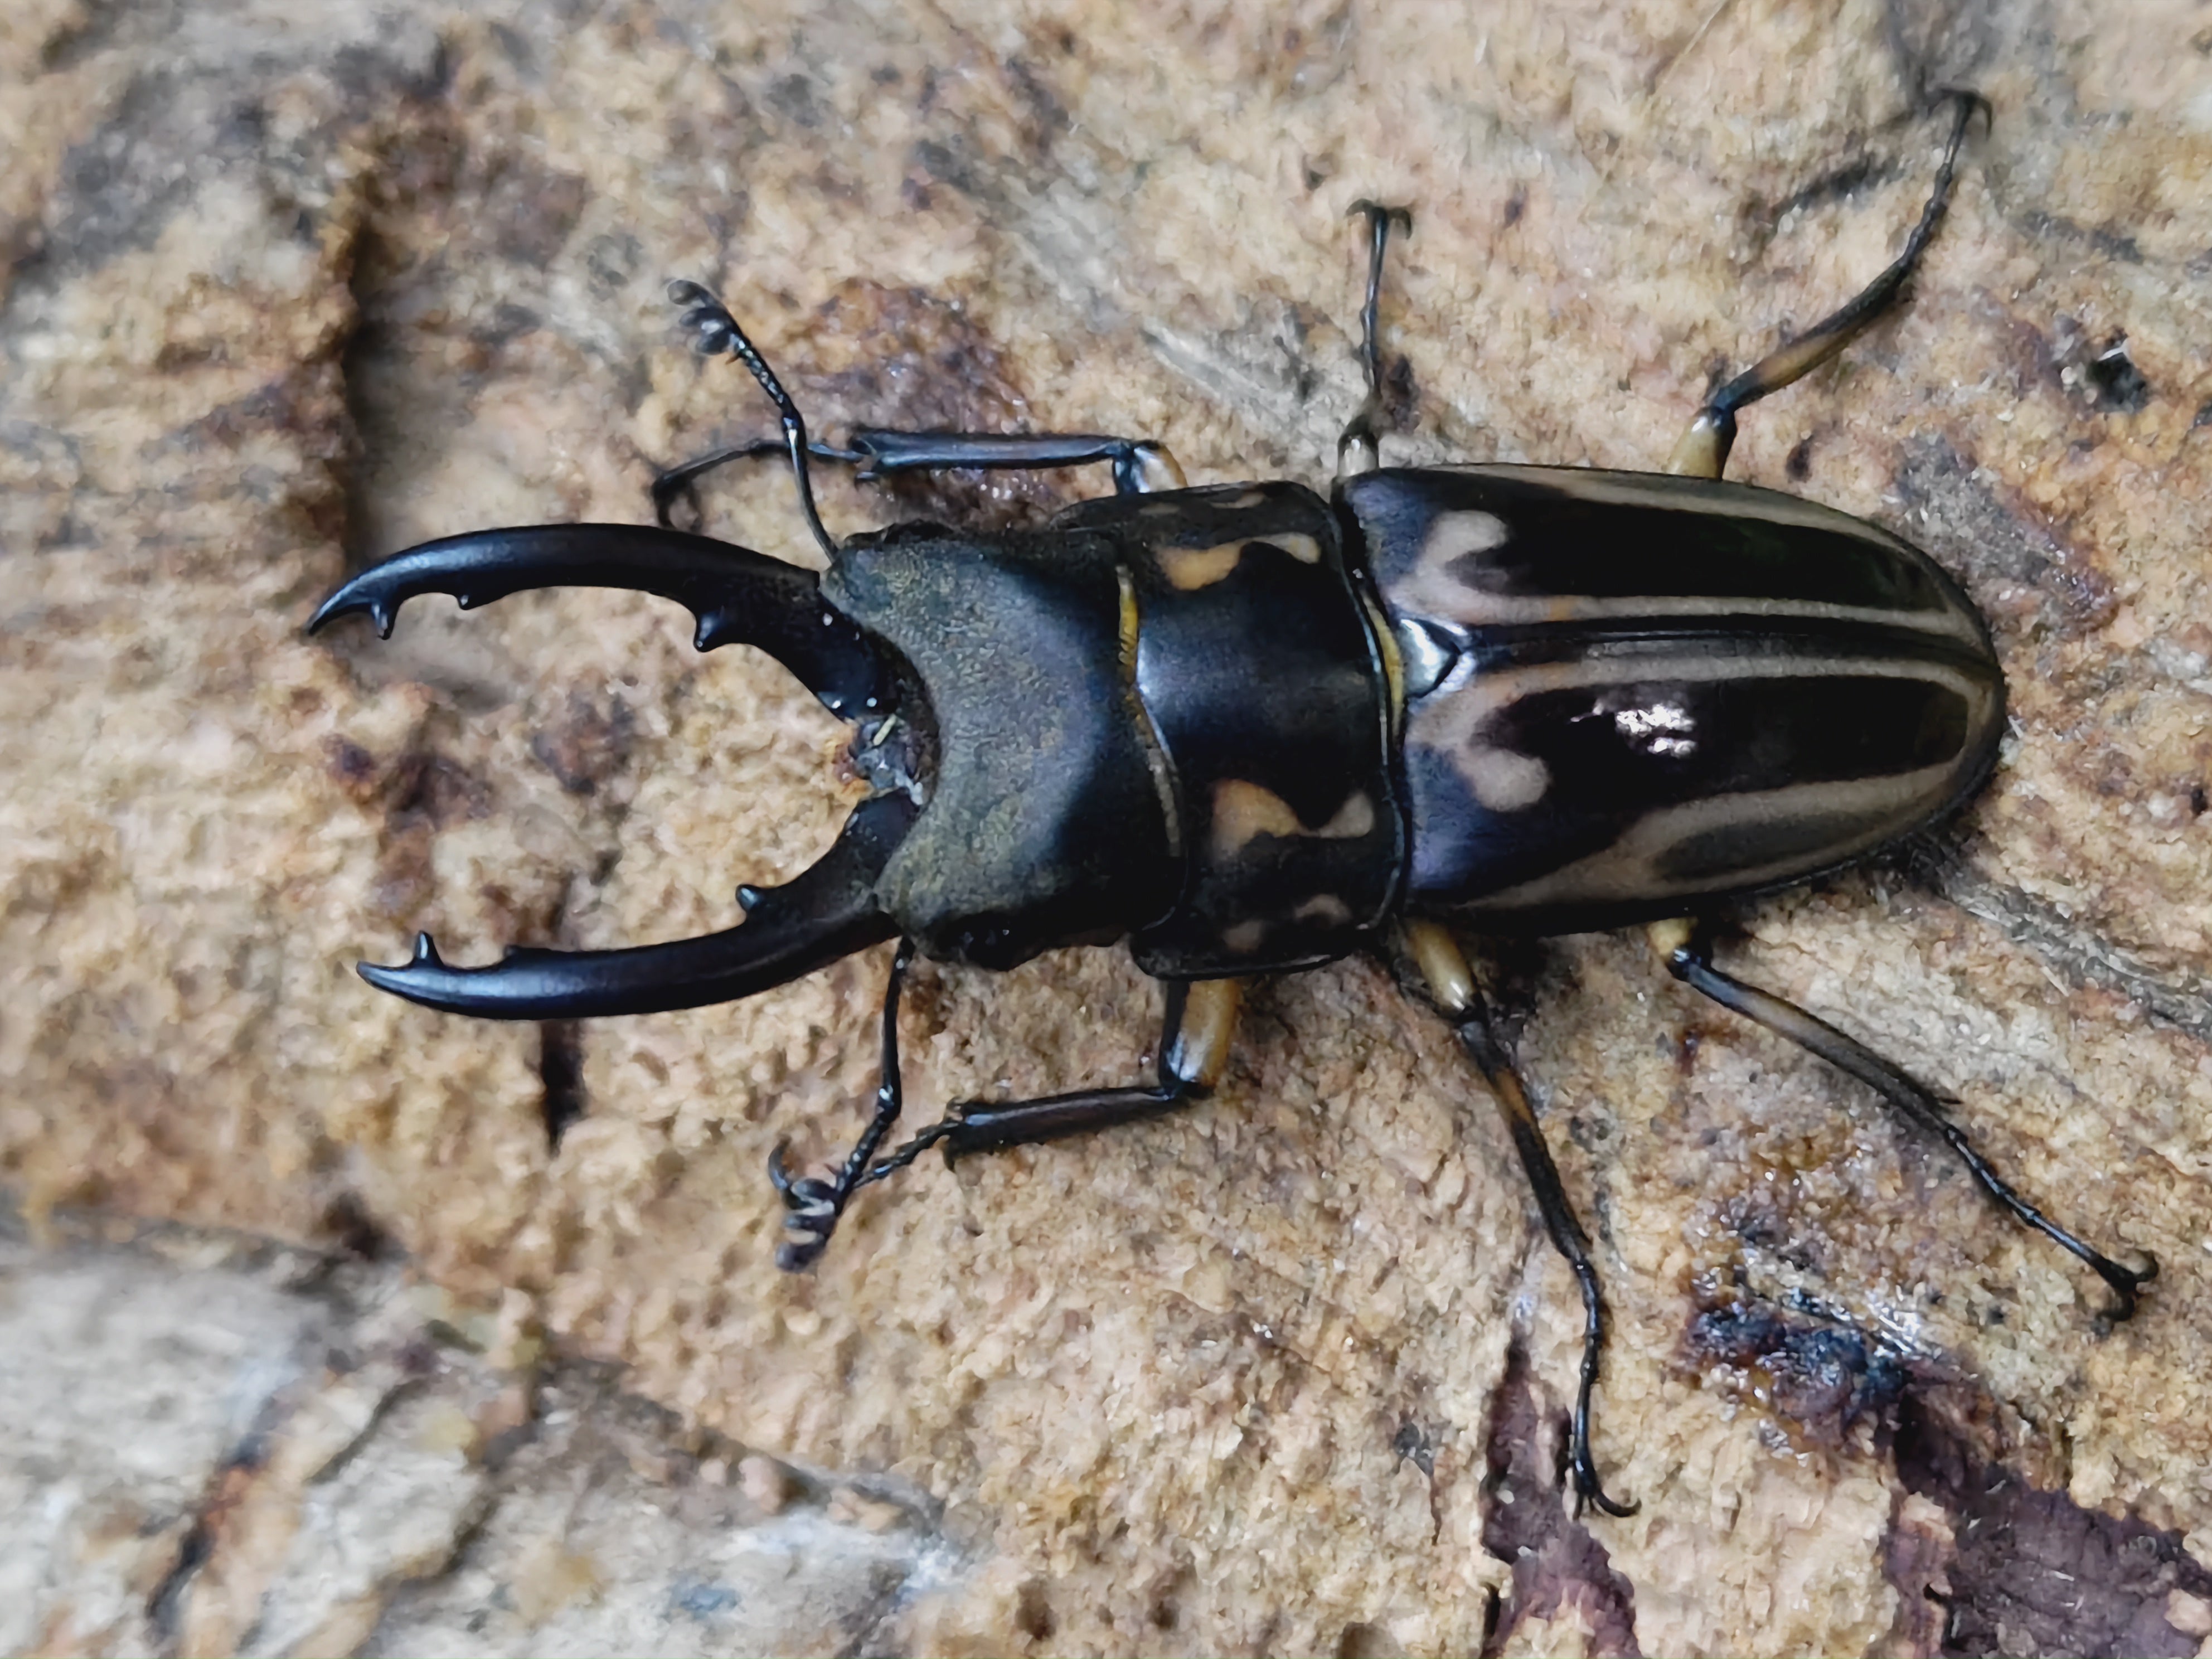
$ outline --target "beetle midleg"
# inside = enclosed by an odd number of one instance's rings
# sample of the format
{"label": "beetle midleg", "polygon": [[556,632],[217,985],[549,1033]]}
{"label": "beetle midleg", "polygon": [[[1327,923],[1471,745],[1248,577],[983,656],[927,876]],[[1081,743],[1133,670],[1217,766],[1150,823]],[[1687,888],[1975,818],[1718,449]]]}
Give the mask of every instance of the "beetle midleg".
{"label": "beetle midleg", "polygon": [[1973,116],[1978,112],[1987,123],[1990,111],[1988,101],[1972,91],[1948,88],[1942,94],[1957,106],[1953,127],[1929,198],[1899,257],[1856,295],[1803,334],[1783,344],[1712,395],[1677,444],[1666,467],[1670,473],[1717,479],[1723,474],[1736,432],[1736,411],[1791,384],[1835,356],[1894,305],[1945,216],[1952,191],[1956,161]]}
{"label": "beetle midleg", "polygon": [[1570,1459],[1578,1510],[1585,1501],[1614,1517],[1633,1514],[1637,1505],[1616,1503],[1602,1489],[1589,1443],[1592,1401],[1606,1334],[1606,1310],[1588,1237],[1568,1198],[1515,1062],[1496,1032],[1466,957],[1453,934],[1438,923],[1414,920],[1403,925],[1405,951],[1421,975],[1427,999],[1444,1015],[1502,1110],[1552,1243],[1577,1278],[1585,1311],[1585,1330],[1576,1404],[1571,1424]]}
{"label": "beetle midleg", "polygon": [[2116,1302],[2102,1314],[2109,1321],[2126,1320],[2136,1312],[2139,1289],[2157,1276],[2158,1262],[2145,1251],[2145,1267],[2128,1268],[2104,1255],[2044,1215],[2000,1177],[1949,1118],[1945,1101],[1892,1062],[1796,1004],[1740,981],[1712,966],[1710,943],[1688,922],[1656,924],[1649,932],[1673,976],[1712,1000],[1812,1053],[1872,1088],[1912,1123],[1947,1142],[1984,1192],[2014,1218],[2047,1237],[2094,1271],[2115,1293]]}
{"label": "beetle midleg", "polygon": [[856,1185],[878,1181],[906,1166],[933,1146],[943,1146],[948,1162],[971,1152],[996,1150],[1098,1130],[1171,1110],[1208,1094],[1224,1072],[1243,990],[1241,979],[1168,981],[1156,1085],[1085,1091],[1017,1103],[967,1103],[875,1164]]}
{"label": "beetle midleg", "polygon": [[916,951],[912,939],[901,939],[887,979],[882,1016],[879,1085],[871,1121],[847,1157],[834,1182],[811,1177],[791,1178],[784,1170],[782,1143],[771,1151],[769,1164],[770,1179],[787,1206],[786,1229],[793,1236],[778,1249],[777,1265],[786,1271],[798,1271],[811,1265],[822,1254],[854,1189],[861,1183],[876,1153],[902,1109],[902,1074],[897,1040],[897,1018],[904,980]]}
{"label": "beetle midleg", "polygon": [[1382,412],[1382,375],[1378,333],[1379,295],[1389,234],[1395,225],[1401,234],[1410,235],[1412,224],[1409,209],[1362,199],[1353,204],[1347,216],[1364,216],[1369,242],[1369,263],[1363,307],[1360,356],[1366,386],[1364,399],[1338,438],[1337,475],[1345,477],[1374,471],[1379,466],[1379,446],[1376,422]]}
{"label": "beetle midleg", "polygon": [[[896,473],[956,469],[1036,471],[1109,462],[1118,495],[1145,494],[1186,488],[1186,475],[1170,451],[1158,441],[1094,434],[973,434],[855,428],[844,448],[815,442],[807,446],[811,459],[855,465],[864,481]],[[729,463],[787,453],[782,439],[761,439],[718,450],[671,468],[656,477],[650,489],[658,521],[672,528],[672,506],[706,473]]]}

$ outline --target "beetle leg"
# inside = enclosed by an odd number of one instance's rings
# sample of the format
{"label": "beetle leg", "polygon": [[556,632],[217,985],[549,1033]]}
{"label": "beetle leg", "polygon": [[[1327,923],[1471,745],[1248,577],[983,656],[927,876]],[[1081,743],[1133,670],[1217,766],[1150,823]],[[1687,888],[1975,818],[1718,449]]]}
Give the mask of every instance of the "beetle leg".
{"label": "beetle leg", "polygon": [[832,1182],[812,1177],[793,1178],[785,1171],[783,1143],[770,1152],[769,1176],[787,1206],[786,1230],[793,1236],[778,1249],[777,1265],[786,1271],[798,1271],[811,1266],[820,1257],[854,1190],[866,1175],[876,1153],[902,1109],[902,1078],[897,1037],[897,1018],[904,978],[916,951],[912,939],[901,939],[888,976],[882,1014],[880,1077],[873,1115]]}
{"label": "beetle leg", "polygon": [[1638,1506],[1613,1500],[1602,1488],[1589,1443],[1592,1403],[1606,1334],[1606,1308],[1586,1232],[1574,1212],[1516,1066],[1493,1026],[1466,957],[1449,931],[1432,921],[1410,921],[1402,933],[1407,953],[1419,969],[1428,1000],[1445,1017],[1503,1111],[1552,1244],[1571,1268],[1579,1285],[1585,1311],[1585,1327],[1576,1404],[1571,1421],[1570,1459],[1577,1513],[1585,1502],[1615,1518],[1632,1515]]}
{"label": "beetle leg", "polygon": [[2133,1269],[2113,1261],[2046,1217],[1999,1176],[1948,1115],[1946,1101],[1890,1061],[1794,1003],[1740,981],[1712,966],[1710,943],[1686,922],[1655,925],[1650,934],[1673,975],[1707,997],[1796,1044],[1872,1088],[1916,1126],[1941,1138],[1956,1153],[1981,1188],[2015,1219],[2047,1237],[2095,1272],[2115,1293],[2115,1304],[2102,1315],[2109,1321],[2128,1320],[2136,1312],[2139,1290],[2158,1275],[2157,1261],[2145,1251],[2146,1267]]}
{"label": "beetle leg", "polygon": [[[1106,434],[920,433],[869,428],[854,428],[847,447],[811,442],[808,452],[813,459],[854,465],[865,482],[902,472],[943,470],[1045,470],[1105,462],[1112,465],[1116,494],[1129,495],[1183,489],[1187,481],[1179,463],[1164,444]],[[716,451],[663,471],[651,486],[657,521],[670,526],[674,501],[690,492],[699,477],[727,463],[787,453],[782,439],[761,439]]]}
{"label": "beetle leg", "polygon": [[1098,1130],[1165,1113],[1209,1094],[1224,1071],[1243,989],[1240,979],[1168,982],[1156,1085],[1087,1091],[1025,1101],[1001,1103],[967,1103],[906,1143],[871,1169],[857,1185],[879,1181],[908,1165],[932,1146],[943,1146],[948,1163],[971,1152],[991,1151]]}
{"label": "beetle leg", "polygon": [[702,356],[728,355],[737,358],[750,373],[778,410],[784,435],[784,448],[790,456],[803,514],[815,538],[826,556],[835,556],[837,546],[821,520],[812,491],[809,460],[814,450],[807,437],[803,416],[773,371],[720,300],[700,283],[679,278],[666,284],[665,295],[672,303],[685,309],[681,323],[694,333],[694,349]]}
{"label": "beetle leg", "polygon": [[[689,498],[696,514],[698,505],[694,487],[697,479],[707,473],[737,461],[788,454],[787,442],[782,438],[763,438],[717,450],[662,471],[651,483],[650,492],[656,523],[665,528],[678,528],[673,517],[674,504],[680,499]],[[857,452],[811,441],[806,449],[812,460],[857,464],[862,459]]]}
{"label": "beetle leg", "polygon": [[1073,466],[1103,461],[1111,463],[1116,495],[1148,494],[1187,487],[1183,470],[1168,448],[1157,441],[1093,434],[973,434],[946,432],[909,432],[861,427],[851,432],[851,444],[861,457],[861,477],[871,479],[907,471],[961,469],[1034,471]]}
{"label": "beetle leg", "polygon": [[1409,209],[1362,199],[1353,204],[1347,216],[1364,216],[1369,240],[1369,264],[1362,313],[1361,360],[1367,390],[1363,402],[1338,438],[1337,472],[1340,478],[1374,471],[1380,465],[1376,422],[1382,412],[1382,375],[1378,333],[1379,295],[1389,234],[1395,225],[1401,234],[1410,236],[1412,223]]}
{"label": "beetle leg", "polygon": [[1946,88],[1939,95],[1957,106],[1952,131],[1924,210],[1897,259],[1848,302],[1802,335],[1782,345],[1712,394],[1678,443],[1665,469],[1671,473],[1718,479],[1722,475],[1736,433],[1736,413],[1744,407],[1787,386],[1835,356],[1895,304],[1945,216],[1952,191],[1956,160],[1973,118],[1978,112],[1987,124],[1991,112],[1987,100],[1969,90]]}

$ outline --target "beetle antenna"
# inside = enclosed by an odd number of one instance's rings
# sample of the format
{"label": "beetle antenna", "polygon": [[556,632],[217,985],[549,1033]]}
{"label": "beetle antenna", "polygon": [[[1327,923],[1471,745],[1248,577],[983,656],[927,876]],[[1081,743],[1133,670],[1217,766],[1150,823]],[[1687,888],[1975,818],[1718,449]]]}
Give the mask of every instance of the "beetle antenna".
{"label": "beetle antenna", "polygon": [[665,292],[670,302],[685,309],[680,323],[693,332],[693,349],[704,357],[726,353],[738,360],[750,373],[778,410],[787,448],[793,462],[802,509],[813,535],[826,556],[835,558],[838,547],[823,524],[814,498],[810,473],[810,447],[803,416],[773,371],[720,300],[702,284],[678,278],[667,283]]}

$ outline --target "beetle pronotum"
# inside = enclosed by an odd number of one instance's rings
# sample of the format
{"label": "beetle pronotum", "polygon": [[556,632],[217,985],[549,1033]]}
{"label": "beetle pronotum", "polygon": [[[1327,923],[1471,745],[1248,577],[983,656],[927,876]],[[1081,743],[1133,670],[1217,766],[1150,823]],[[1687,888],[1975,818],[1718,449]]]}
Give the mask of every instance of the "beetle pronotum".
{"label": "beetle pronotum", "polygon": [[[310,626],[362,611],[386,635],[406,599],[445,592],[471,607],[530,586],[626,587],[678,600],[696,615],[699,649],[743,641],[769,651],[852,727],[851,760],[872,787],[827,855],[787,885],[739,890],[743,924],[702,939],[601,952],[518,950],[489,968],[449,967],[423,934],[407,965],[362,968],[372,984],[432,1007],[495,1018],[547,1019],[669,1010],[740,998],[897,938],[882,1016],[883,1079],[872,1120],[832,1177],[769,1173],[787,1207],[786,1268],[817,1260],[854,1194],[940,1146],[950,1158],[1100,1128],[1170,1110],[1207,1093],[1223,1073],[1244,981],[1375,951],[1447,1019],[1504,1114],[1550,1238],[1579,1279],[1586,1325],[1569,1456],[1577,1497],[1617,1515],[1590,1453],[1589,1414],[1606,1325],[1598,1273],[1514,1061],[1453,931],[1549,934],[1644,923],[1674,977],[1849,1073],[1954,1150],[1990,1197],[2100,1274],[2125,1319],[2156,1266],[2123,1267],[2046,1218],[1996,1176],[1929,1090],[1834,1026],[1718,969],[1697,919],[1718,902],[1865,859],[1954,809],[1988,776],[2003,724],[2004,685],[1984,620],[1927,556],[1881,528],[1794,497],[1722,480],[1740,411],[1833,357],[1895,302],[1942,219],[1978,96],[1953,92],[1950,133],[1927,205],[1896,261],[1841,308],[1713,393],[1660,474],[1510,465],[1383,469],[1376,313],[1386,248],[1405,211],[1361,204],[1370,248],[1361,350],[1368,396],[1341,435],[1332,497],[1285,481],[1190,488],[1163,446],[1120,436],[854,431],[843,447],[811,442],[799,410],[726,308],[696,283],[670,285],[698,349],[742,362],[779,410],[782,436],[708,454],[655,482],[656,526],[550,526],[475,532],[417,546],[360,573],[328,597]],[[916,952],[1002,969],[1057,946],[1123,941],[1168,990],[1156,1083],[1006,1103],[968,1102],[887,1152],[902,1102],[896,1026],[903,978]],[[854,465],[864,478],[921,470],[1112,465],[1115,494],[1069,507],[1040,532],[983,534],[914,522],[837,541],[822,526],[810,482],[813,462]],[[701,475],[734,459],[787,454],[806,520],[830,562],[823,575],[672,527],[672,507]]]}

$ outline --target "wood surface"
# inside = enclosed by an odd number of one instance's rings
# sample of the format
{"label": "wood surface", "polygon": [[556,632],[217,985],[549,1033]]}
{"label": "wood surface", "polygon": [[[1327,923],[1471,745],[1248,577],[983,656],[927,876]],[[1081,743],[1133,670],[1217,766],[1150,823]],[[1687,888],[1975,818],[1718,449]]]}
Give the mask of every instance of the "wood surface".
{"label": "wood surface", "polygon": [[[877,1587],[850,1622],[599,1627],[580,1644],[947,1652],[2197,1652],[2212,1607],[2212,15],[2194,0],[1178,4],[235,3],[12,0],[0,22],[0,1175],[36,1237],[125,1218],[234,1230],[380,1264],[446,1307],[422,1340],[491,1319],[530,1424],[562,1364],[595,1361],[685,1434],[894,1492],[932,1551],[850,1557]],[[1259,990],[1218,1097],[1168,1122],[910,1175],[861,1200],[817,1273],[778,1275],[768,1151],[839,1156],[871,1096],[881,951],[738,1006],[542,1030],[442,1018],[374,994],[349,971],[428,928],[463,963],[514,942],[601,946],[729,926],[735,884],[787,878],[835,833],[834,722],[765,659],[694,655],[673,606],[597,592],[412,607],[392,641],[301,624],[345,570],[422,538],[507,522],[641,519],[654,467],[770,424],[738,371],[686,355],[659,292],[671,275],[716,284],[817,424],[1115,431],[1166,441],[1196,481],[1328,477],[1333,435],[1356,404],[1357,197],[1413,206],[1384,301],[1395,458],[1657,466],[1712,380],[1821,315],[1887,262],[1921,204],[1942,132],[1918,101],[1958,82],[1995,104],[1908,310],[1746,421],[1730,473],[1875,519],[1929,549],[1988,612],[2011,684],[2012,736],[1984,798],[1911,855],[1741,908],[1722,963],[1832,1018],[1945,1091],[1999,1168],[2094,1242],[2165,1266],[2135,1323],[2102,1333],[2094,1280],[1994,1211],[1863,1090],[1674,987],[1632,933],[1513,948],[1497,968],[1548,1134],[1595,1234],[1615,1312],[1596,1452],[1633,1519],[1571,1518],[1554,1468],[1581,1316],[1496,1119],[1438,1024],[1355,962]],[[1115,952],[1061,952],[1010,975],[919,970],[904,1028],[911,1110],[1143,1076],[1158,997]],[[46,1599],[26,1647],[312,1648],[253,1613],[259,1531],[151,1523],[136,1532],[143,1625],[64,1620],[102,1486],[31,1459]],[[842,532],[918,514],[1023,523],[1103,477],[821,491]],[[588,1540],[562,1592],[520,1599],[485,1568],[483,1650],[554,1650],[561,1608],[607,1604]],[[811,557],[787,479],[763,464],[708,497],[714,533],[782,557]],[[465,1622],[425,1636],[374,1573],[334,1643],[448,1650]],[[216,1479],[160,1502],[206,1520]]]}

